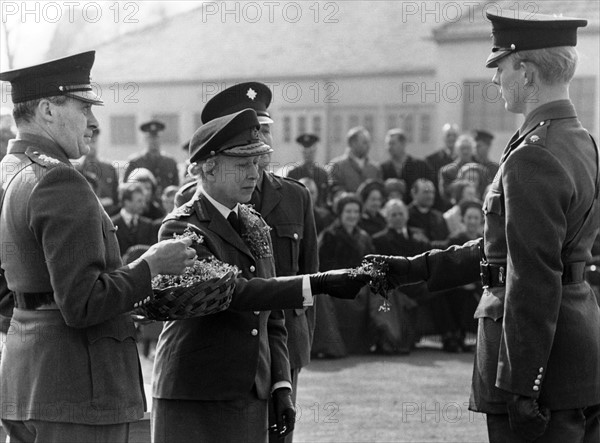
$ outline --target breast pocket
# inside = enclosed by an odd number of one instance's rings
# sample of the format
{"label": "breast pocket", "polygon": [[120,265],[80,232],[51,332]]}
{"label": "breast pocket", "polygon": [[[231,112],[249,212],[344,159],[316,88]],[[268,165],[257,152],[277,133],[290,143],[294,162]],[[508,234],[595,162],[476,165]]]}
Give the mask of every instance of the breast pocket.
{"label": "breast pocket", "polygon": [[486,196],[485,201],[483,207],[483,211],[485,215],[491,214],[495,214],[500,216],[504,216],[504,198],[503,194],[495,190],[490,190]]}
{"label": "breast pocket", "polygon": [[297,224],[279,224],[275,226],[275,233],[277,237],[274,242],[277,275],[280,276],[296,275],[299,269],[299,262],[300,244],[303,238],[303,225]]}

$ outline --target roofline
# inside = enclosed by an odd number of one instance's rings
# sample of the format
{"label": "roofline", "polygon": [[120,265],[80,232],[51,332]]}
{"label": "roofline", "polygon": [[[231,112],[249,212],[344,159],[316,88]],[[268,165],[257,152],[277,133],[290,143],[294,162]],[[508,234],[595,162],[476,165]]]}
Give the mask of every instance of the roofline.
{"label": "roofline", "polygon": [[[317,79],[321,80],[330,81],[334,79],[369,78],[375,77],[404,76],[432,76],[436,75],[436,68],[431,68],[400,70],[380,71],[357,73],[340,73],[320,74],[310,75],[306,74],[294,75],[273,76],[266,78],[261,76],[260,81],[264,83],[271,83],[281,81],[294,81],[313,80]],[[151,86],[162,86],[166,84],[182,86],[195,85],[206,82],[223,83],[229,82],[233,83],[247,81],[249,77],[220,77],[222,78],[185,79],[181,80],[177,79],[151,80],[147,81],[127,80],[119,79],[118,82],[123,84],[127,83],[134,82],[140,85]],[[101,85],[115,83],[116,79],[110,79],[96,82]],[[260,76],[256,76],[255,79]]]}

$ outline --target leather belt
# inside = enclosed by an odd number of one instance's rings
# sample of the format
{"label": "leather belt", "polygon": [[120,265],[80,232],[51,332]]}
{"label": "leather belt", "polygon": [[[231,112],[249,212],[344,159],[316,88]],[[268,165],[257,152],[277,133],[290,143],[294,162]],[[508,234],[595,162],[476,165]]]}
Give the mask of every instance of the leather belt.
{"label": "leather belt", "polygon": [[[484,262],[480,262],[480,274],[482,283],[484,288],[495,287],[502,287],[506,285],[506,274],[507,267],[505,264],[501,265]],[[572,262],[564,265],[562,277],[562,285],[584,282],[586,262]]]}
{"label": "leather belt", "polygon": [[15,306],[20,309],[30,310],[34,310],[44,305],[54,304],[53,292],[29,293],[15,292],[14,296]]}

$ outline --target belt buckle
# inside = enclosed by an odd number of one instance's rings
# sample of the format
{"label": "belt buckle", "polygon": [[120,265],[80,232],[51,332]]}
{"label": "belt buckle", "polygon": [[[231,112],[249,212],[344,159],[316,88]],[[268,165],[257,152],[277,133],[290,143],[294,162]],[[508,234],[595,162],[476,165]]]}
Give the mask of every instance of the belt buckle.
{"label": "belt buckle", "polygon": [[489,264],[485,262],[480,262],[480,276],[483,288],[485,289],[489,288],[490,282]]}
{"label": "belt buckle", "polygon": [[499,267],[498,275],[498,279],[499,283],[504,285],[506,282],[505,268],[502,266]]}

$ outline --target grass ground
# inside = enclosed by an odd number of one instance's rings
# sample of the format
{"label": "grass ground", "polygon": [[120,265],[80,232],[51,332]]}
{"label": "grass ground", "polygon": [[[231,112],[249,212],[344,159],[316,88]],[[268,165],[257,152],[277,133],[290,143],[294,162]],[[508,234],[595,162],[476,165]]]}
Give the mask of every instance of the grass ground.
{"label": "grass ground", "polygon": [[[483,443],[487,441],[484,415],[469,412],[467,407],[473,359],[473,354],[445,354],[434,346],[420,347],[408,356],[358,356],[337,360],[315,360],[301,371],[297,402],[298,418],[294,441],[298,443],[334,442],[355,443],[425,443],[442,442],[465,443]],[[145,381],[149,384],[151,375],[151,361],[142,357]]]}

